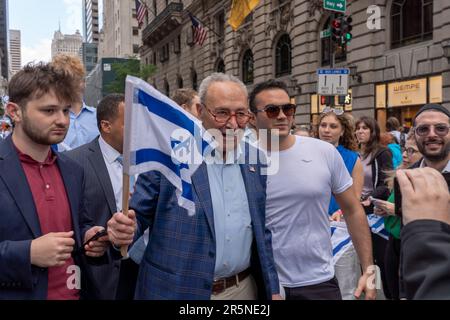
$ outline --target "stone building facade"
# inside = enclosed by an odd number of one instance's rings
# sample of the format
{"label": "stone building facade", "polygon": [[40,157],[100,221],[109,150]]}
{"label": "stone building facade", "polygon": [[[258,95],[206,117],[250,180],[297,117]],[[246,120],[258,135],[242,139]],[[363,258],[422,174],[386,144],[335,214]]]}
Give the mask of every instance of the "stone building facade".
{"label": "stone building facade", "polygon": [[100,35],[98,54],[98,59],[105,58],[127,58],[139,56],[139,49],[141,45],[141,36],[136,17],[136,0],[103,0],[103,23]]}
{"label": "stone building facade", "polygon": [[[179,87],[198,88],[200,81],[215,71],[224,71],[239,77],[252,89],[255,84],[273,78],[280,79],[288,85],[292,97],[298,105],[296,123],[301,124],[315,122],[323,107],[317,94],[317,68],[329,68],[329,40],[321,38],[321,32],[328,28],[331,12],[323,10],[322,0],[262,0],[238,31],[234,33],[227,22],[231,6],[231,0],[217,1],[193,0],[179,1],[145,0],[150,12],[142,33],[141,62],[147,64],[155,64],[159,71],[148,81],[162,92],[169,95]],[[445,0],[348,0],[347,14],[353,17],[353,41],[338,51],[335,67],[351,68],[349,103],[344,109],[356,117],[367,115],[376,117],[382,126],[388,116],[395,115],[408,126],[420,105],[429,102],[438,102],[450,109],[450,3]],[[202,47],[193,43],[192,25],[188,12],[199,18],[208,30],[208,36]]]}

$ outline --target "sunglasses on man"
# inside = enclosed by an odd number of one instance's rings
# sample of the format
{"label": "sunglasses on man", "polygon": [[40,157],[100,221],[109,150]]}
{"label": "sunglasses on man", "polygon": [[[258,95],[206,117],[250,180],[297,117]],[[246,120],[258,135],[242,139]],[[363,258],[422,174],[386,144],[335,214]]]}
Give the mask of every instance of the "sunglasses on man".
{"label": "sunglasses on man", "polygon": [[447,124],[441,123],[439,124],[433,124],[435,125],[426,124],[420,125],[415,128],[415,133],[419,136],[424,137],[430,134],[431,128],[433,125],[435,134],[441,137],[442,137],[446,136],[449,132],[449,130],[450,126]]}
{"label": "sunglasses on man", "polygon": [[261,110],[257,110],[257,113],[265,112],[268,118],[271,119],[275,119],[279,117],[281,111],[283,111],[284,115],[287,117],[291,117],[295,115],[296,113],[297,106],[295,104],[291,104],[279,105],[269,104]]}

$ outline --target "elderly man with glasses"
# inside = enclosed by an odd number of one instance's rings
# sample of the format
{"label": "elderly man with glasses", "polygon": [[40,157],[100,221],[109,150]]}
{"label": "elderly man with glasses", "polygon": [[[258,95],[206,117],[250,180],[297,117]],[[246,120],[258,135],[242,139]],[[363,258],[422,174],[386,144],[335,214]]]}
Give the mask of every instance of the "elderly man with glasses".
{"label": "elderly man with glasses", "polygon": [[[208,164],[205,160],[192,177],[193,196],[196,207],[195,215],[191,215],[178,205],[175,187],[160,173],[154,171],[140,175],[130,206],[136,213],[139,232],[150,226],[149,241],[140,268],[135,297],[139,299],[198,300],[230,300],[279,299],[279,285],[271,248],[271,235],[265,225],[266,177],[261,174],[262,166],[258,164],[238,163],[236,157],[228,156],[234,152],[250,117],[248,110],[248,97],[246,87],[235,77],[223,74],[213,74],[202,82],[199,92],[201,103],[197,105],[198,115],[205,129],[213,131],[219,145],[215,154],[223,162]],[[117,214],[109,225],[113,237],[112,242],[117,245],[124,245],[134,233],[133,221]],[[128,228],[129,233],[120,232]]]}
{"label": "elderly man with glasses", "polygon": [[334,271],[329,217],[328,210],[332,194],[334,194],[344,214],[349,231],[363,268],[363,274],[354,295],[359,298],[364,290],[366,299],[375,299],[375,286],[370,286],[374,268],[369,268],[373,265],[371,241],[367,219],[353,189],[353,181],[345,166],[344,161],[334,146],[326,142],[310,138],[293,136],[290,132],[296,112],[296,106],[292,102],[284,83],[272,80],[256,86],[250,97],[250,109],[256,116],[256,125],[259,130],[265,129],[279,138],[279,151],[269,144],[265,144],[272,154],[279,156],[278,173],[268,176],[266,217],[268,229],[272,231],[273,250],[281,285],[285,290],[287,299],[314,300],[320,299],[333,300],[341,300],[341,295]]}

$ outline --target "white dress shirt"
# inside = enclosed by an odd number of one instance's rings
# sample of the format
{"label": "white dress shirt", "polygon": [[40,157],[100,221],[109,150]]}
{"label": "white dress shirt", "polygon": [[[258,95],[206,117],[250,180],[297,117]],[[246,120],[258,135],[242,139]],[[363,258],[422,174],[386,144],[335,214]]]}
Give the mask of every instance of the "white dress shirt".
{"label": "white dress shirt", "polygon": [[123,179],[123,167],[120,161],[118,160],[121,155],[119,152],[112,147],[100,136],[99,141],[100,148],[107,168],[112,185],[114,193],[117,209],[119,213],[122,209],[122,201]]}

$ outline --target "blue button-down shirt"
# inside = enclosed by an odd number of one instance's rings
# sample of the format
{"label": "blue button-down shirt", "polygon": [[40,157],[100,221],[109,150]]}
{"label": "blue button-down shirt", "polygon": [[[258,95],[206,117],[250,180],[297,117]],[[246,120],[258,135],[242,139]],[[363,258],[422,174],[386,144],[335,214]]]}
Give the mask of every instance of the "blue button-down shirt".
{"label": "blue button-down shirt", "polygon": [[79,114],[77,115],[70,111],[70,126],[66,137],[62,144],[65,147],[62,149],[73,149],[83,145],[89,143],[95,139],[99,134],[97,123],[97,113],[96,108],[90,107],[83,103],[83,106]]}
{"label": "blue button-down shirt", "polygon": [[216,258],[215,279],[225,278],[234,275],[247,269],[250,265],[251,248],[253,239],[253,235],[251,219],[247,195],[240,167],[238,164],[214,164],[207,166],[214,214],[214,222],[216,241]]}

